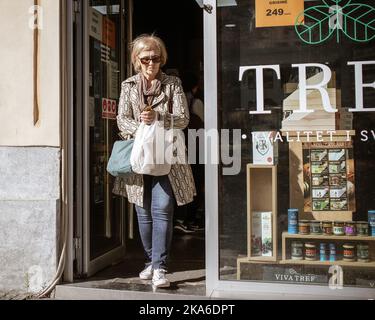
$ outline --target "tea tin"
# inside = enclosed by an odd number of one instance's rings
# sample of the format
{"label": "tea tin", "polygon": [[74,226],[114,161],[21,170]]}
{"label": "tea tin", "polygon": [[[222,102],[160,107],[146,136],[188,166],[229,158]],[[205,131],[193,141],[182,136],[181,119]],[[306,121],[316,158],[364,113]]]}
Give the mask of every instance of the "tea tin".
{"label": "tea tin", "polygon": [[293,234],[298,234],[298,209],[295,209],[291,208],[289,209],[288,210],[288,233]]}
{"label": "tea tin", "polygon": [[313,243],[312,243],[308,242],[310,243],[305,243],[305,259],[308,260],[312,261],[317,260],[317,252],[316,245]]}
{"label": "tea tin", "polygon": [[368,236],[368,232],[369,230],[368,228],[369,226],[367,221],[359,221],[356,223],[357,235],[360,236]]}
{"label": "tea tin", "polygon": [[333,229],[332,222],[330,221],[323,221],[322,224],[323,234],[328,235],[332,235]]}
{"label": "tea tin", "polygon": [[368,221],[371,227],[375,227],[375,210],[368,210]]}
{"label": "tea tin", "polygon": [[368,213],[368,221],[370,225],[371,229],[371,236],[375,236],[375,210],[369,210]]}
{"label": "tea tin", "polygon": [[336,235],[345,235],[345,223],[341,221],[335,221],[333,225],[333,234]]}
{"label": "tea tin", "polygon": [[303,260],[303,243],[299,241],[293,241],[291,244],[291,256],[292,260]]}
{"label": "tea tin", "polygon": [[368,262],[370,261],[369,254],[369,246],[367,243],[357,244],[357,257],[358,261],[363,262]]}
{"label": "tea tin", "polygon": [[320,221],[318,221],[312,220],[314,221],[310,221],[310,233],[313,234],[321,234],[322,232],[321,228],[321,224]]}
{"label": "tea tin", "polygon": [[327,247],[326,243],[320,243],[320,261],[328,261]]}
{"label": "tea tin", "polygon": [[308,220],[301,220],[298,225],[299,227],[299,234],[303,234],[306,235],[310,233],[310,224]]}
{"label": "tea tin", "polygon": [[329,260],[332,261],[336,261],[336,247],[335,243],[330,243],[329,246]]}
{"label": "tea tin", "polygon": [[345,243],[343,246],[343,260],[346,261],[354,261],[356,260],[355,249],[355,245],[350,243]]}
{"label": "tea tin", "polygon": [[345,235],[350,236],[355,236],[356,234],[356,223],[352,221],[348,221],[350,222],[346,222],[345,227]]}

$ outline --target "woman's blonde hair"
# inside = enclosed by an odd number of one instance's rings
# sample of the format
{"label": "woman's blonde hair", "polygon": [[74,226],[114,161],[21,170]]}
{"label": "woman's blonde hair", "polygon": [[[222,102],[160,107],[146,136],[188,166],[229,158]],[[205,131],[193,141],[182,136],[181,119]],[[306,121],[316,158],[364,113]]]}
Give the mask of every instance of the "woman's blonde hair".
{"label": "woman's blonde hair", "polygon": [[158,52],[161,58],[160,67],[162,67],[166,64],[167,60],[167,51],[164,42],[158,37],[153,34],[142,34],[135,39],[131,44],[131,61],[133,65],[134,69],[137,73],[141,72],[141,64],[138,58],[140,53],[144,51],[154,50]]}

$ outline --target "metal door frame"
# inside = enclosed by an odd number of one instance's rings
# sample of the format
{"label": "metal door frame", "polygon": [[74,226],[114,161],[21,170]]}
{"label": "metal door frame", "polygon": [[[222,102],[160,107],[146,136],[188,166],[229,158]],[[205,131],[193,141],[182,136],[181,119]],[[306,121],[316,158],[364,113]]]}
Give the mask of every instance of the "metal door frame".
{"label": "metal door frame", "polygon": [[[83,89],[82,87],[83,97],[83,128],[83,169],[82,167],[83,194],[82,201],[83,199],[82,211],[83,215],[82,226],[82,252],[83,256],[82,271],[83,275],[89,277],[98,271],[104,268],[114,262],[124,257],[125,253],[125,199],[122,197],[121,206],[121,210],[123,214],[121,218],[121,246],[114,249],[90,261],[90,191],[89,181],[90,177],[90,169],[88,165],[90,163],[89,154],[89,103],[88,99],[89,95],[89,41],[88,18],[88,1],[82,1],[83,32],[83,51],[82,49],[84,60],[82,64],[83,68],[82,76]],[[125,8],[125,0],[121,0],[121,6],[120,10],[121,20],[124,21],[125,17],[121,8]],[[123,69],[121,69],[121,75],[123,75]],[[122,43],[125,39],[121,38]],[[125,25],[122,21],[121,25]]]}
{"label": "metal door frame", "polygon": [[73,123],[74,119],[73,114],[73,58],[73,29],[74,19],[73,0],[67,0],[65,1],[60,1],[60,7],[63,13],[62,16],[64,20],[60,24],[62,28],[60,33],[61,39],[61,56],[65,61],[65,76],[63,70],[61,70],[62,76],[62,102],[63,100],[61,115],[63,120],[61,133],[62,137],[62,148],[64,151],[62,155],[62,190],[63,194],[62,214],[65,218],[65,223],[68,225],[64,228],[66,240],[65,257],[65,262],[63,280],[67,282],[73,282],[74,275],[73,266],[74,257],[73,240],[73,184],[74,179],[73,174],[74,156],[74,140]]}

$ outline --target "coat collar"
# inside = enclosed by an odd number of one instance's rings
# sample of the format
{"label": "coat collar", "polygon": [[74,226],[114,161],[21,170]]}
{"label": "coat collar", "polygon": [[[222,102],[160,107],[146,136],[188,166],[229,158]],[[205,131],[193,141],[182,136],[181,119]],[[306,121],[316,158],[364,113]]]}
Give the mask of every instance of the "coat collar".
{"label": "coat collar", "polygon": [[[161,73],[161,84],[163,85],[167,84],[171,82],[171,77],[162,72]],[[126,83],[138,83],[136,82],[140,81],[140,75],[139,73],[129,78],[124,81]]]}
{"label": "coat collar", "polygon": [[[165,95],[164,91],[162,88],[161,92],[158,97],[155,98],[151,106],[154,106],[158,104],[164,99]],[[125,83],[134,83],[134,84],[140,81],[140,75],[139,73],[125,80]],[[171,77],[162,72],[161,73],[161,78],[160,80],[162,85],[165,85],[169,83],[171,79]]]}

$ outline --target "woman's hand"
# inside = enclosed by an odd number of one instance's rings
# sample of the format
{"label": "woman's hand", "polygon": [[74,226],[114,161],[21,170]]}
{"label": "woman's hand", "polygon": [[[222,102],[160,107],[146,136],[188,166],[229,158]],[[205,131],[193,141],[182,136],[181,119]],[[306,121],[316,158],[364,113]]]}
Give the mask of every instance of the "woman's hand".
{"label": "woman's hand", "polygon": [[149,125],[153,123],[156,117],[156,112],[153,110],[149,111],[143,111],[140,116],[140,120],[146,124]]}

